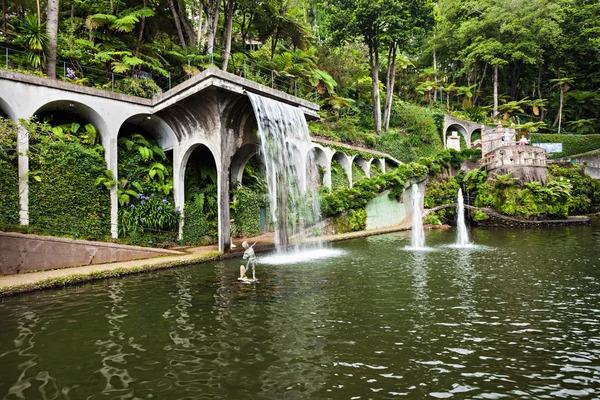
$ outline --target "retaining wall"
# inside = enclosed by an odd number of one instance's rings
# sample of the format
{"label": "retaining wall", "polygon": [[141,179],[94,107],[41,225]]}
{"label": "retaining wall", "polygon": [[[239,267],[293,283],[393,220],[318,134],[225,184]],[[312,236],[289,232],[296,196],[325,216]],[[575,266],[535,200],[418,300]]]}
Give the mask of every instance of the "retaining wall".
{"label": "retaining wall", "polygon": [[164,255],[183,254],[176,251],[98,242],[13,233],[0,232],[0,274],[5,275],[34,271],[86,265],[107,263],[154,257]]}

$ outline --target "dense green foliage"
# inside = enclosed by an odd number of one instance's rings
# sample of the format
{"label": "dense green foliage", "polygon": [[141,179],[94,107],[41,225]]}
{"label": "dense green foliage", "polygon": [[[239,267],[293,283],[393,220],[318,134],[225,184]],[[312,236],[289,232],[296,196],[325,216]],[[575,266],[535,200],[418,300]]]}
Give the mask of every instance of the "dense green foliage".
{"label": "dense green foliage", "polygon": [[347,174],[345,170],[342,166],[338,161],[334,159],[331,164],[331,184],[332,190],[343,187],[349,187],[349,179]]}
{"label": "dense green foliage", "polygon": [[531,219],[550,218],[563,218],[569,215],[595,212],[600,206],[600,182],[585,175],[581,166],[573,166],[568,168],[551,165],[549,169],[549,176],[545,186],[538,182],[525,183],[521,186],[519,182],[509,174],[488,176],[484,170],[478,169],[470,171],[464,178],[464,185],[467,191],[476,195],[475,207],[492,207],[505,215]]}
{"label": "dense green foliage", "polygon": [[548,134],[532,134],[530,140],[532,144],[539,143],[562,143],[562,152],[556,153],[548,153],[548,158],[555,158],[566,157],[580,154],[595,150],[600,149],[600,134],[588,135]]}
{"label": "dense green foliage", "polygon": [[212,244],[216,242],[217,237],[216,230],[217,228],[216,221],[208,219],[206,215],[191,201],[185,202],[184,211],[183,242],[187,245],[197,245]]}
{"label": "dense green foliage", "polygon": [[96,179],[103,174],[106,168],[102,147],[86,143],[85,135],[67,135],[44,124],[31,124],[29,128],[30,136],[30,188],[29,201],[30,225],[49,230],[47,234],[72,235],[65,227],[73,224],[73,219],[79,220],[77,224],[80,237],[92,239],[100,239],[110,234],[110,202],[109,193],[105,187],[96,185]]}
{"label": "dense green foliage", "polygon": [[261,232],[260,219],[261,209],[267,209],[267,203],[266,194],[257,192],[250,188],[242,187],[233,191],[234,201],[230,203],[231,209],[231,217],[234,221],[232,224],[232,237],[251,237],[258,236]]}
{"label": "dense green foliage", "polygon": [[391,190],[390,196],[400,198],[403,192],[405,185],[409,180],[416,181],[424,178],[427,174],[427,168],[420,164],[413,163],[409,164],[402,164],[396,169],[392,171],[384,173],[372,178],[365,178],[356,182],[352,188],[342,187],[329,191],[325,188],[322,189],[323,193],[323,197],[321,205],[321,210],[324,215],[334,215],[347,210],[354,209],[364,208],[368,202],[379,194],[387,190]]}
{"label": "dense green foliage", "polygon": [[11,225],[18,224],[19,196],[18,183],[17,152],[17,133],[16,124],[9,120],[0,118],[0,170],[2,173],[0,175],[0,225]]}

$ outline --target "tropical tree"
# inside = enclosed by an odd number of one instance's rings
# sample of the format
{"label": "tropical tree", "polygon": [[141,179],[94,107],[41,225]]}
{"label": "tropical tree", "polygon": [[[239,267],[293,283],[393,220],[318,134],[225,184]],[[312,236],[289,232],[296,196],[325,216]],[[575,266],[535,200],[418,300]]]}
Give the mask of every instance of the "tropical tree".
{"label": "tropical tree", "polygon": [[57,47],[58,25],[59,4],[59,0],[48,0],[47,7],[47,14],[46,33],[48,37],[47,63],[46,68],[46,75],[51,78],[56,78],[56,59]]}
{"label": "tropical tree", "polygon": [[559,87],[559,108],[558,112],[557,117],[553,125],[554,127],[558,122],[558,132],[560,133],[561,129],[562,115],[563,106],[564,102],[564,93],[569,90],[573,82],[573,78],[562,78],[552,79],[553,87]]}
{"label": "tropical tree", "polygon": [[42,69],[46,62],[45,51],[49,40],[48,36],[45,32],[45,22],[39,23],[37,16],[31,14],[26,16],[24,20],[18,29],[18,33],[16,41],[22,45],[27,51],[27,62],[35,69]]}

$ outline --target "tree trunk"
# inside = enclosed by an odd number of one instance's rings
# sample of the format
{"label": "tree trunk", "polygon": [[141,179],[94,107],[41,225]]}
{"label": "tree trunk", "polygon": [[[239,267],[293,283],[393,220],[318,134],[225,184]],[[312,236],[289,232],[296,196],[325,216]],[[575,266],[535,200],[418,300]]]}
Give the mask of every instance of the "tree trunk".
{"label": "tree trunk", "polygon": [[197,38],[198,46],[201,47],[203,46],[204,42],[202,31],[203,29],[203,3],[201,2],[197,5],[198,9],[198,23]]}
{"label": "tree trunk", "polygon": [[3,0],[3,4],[2,5],[3,11],[2,30],[4,37],[7,37],[7,9],[6,0]]}
{"label": "tree trunk", "polygon": [[180,43],[180,44],[183,49],[187,49],[186,43],[183,34],[178,14],[176,9],[175,8],[173,0],[168,0],[168,4],[173,16],[175,25]]}
{"label": "tree trunk", "polygon": [[481,89],[481,87],[485,78],[486,73],[488,65],[488,63],[486,63],[483,70],[481,79],[478,85],[477,92],[474,96],[472,104],[475,106],[478,99],[479,93]]}
{"label": "tree trunk", "polygon": [[40,0],[36,0],[37,8],[37,12],[38,28],[41,24],[41,15]]}
{"label": "tree trunk", "polygon": [[492,116],[494,121],[497,121],[498,111],[498,66],[494,64],[493,85],[493,112]]}
{"label": "tree trunk", "polygon": [[209,0],[207,1],[203,0],[204,6],[206,10],[207,20],[207,54],[211,54],[214,52],[215,40],[218,27],[220,7],[220,0]]}
{"label": "tree trunk", "polygon": [[228,0],[224,5],[226,14],[225,17],[226,18],[224,26],[223,37],[223,41],[224,47],[222,53],[222,60],[223,58],[222,69],[223,71],[227,71],[228,63],[230,55],[231,50],[232,32],[232,26],[233,18],[237,3],[235,0]]}
{"label": "tree trunk", "polygon": [[375,131],[376,133],[380,134],[382,129],[381,118],[381,107],[380,102],[379,81],[378,77],[379,67],[379,63],[378,44],[375,38],[374,39],[369,40],[369,61],[371,69],[372,86],[373,94],[373,111]]}
{"label": "tree trunk", "polygon": [[[434,78],[434,82],[438,83],[437,82],[437,65],[436,50],[435,41],[435,37],[434,35],[433,52],[433,62]],[[434,99],[433,97],[434,102],[437,102],[437,87],[434,87]]]}
{"label": "tree trunk", "polygon": [[56,77],[56,65],[57,43],[58,26],[59,4],[59,0],[48,0],[47,7],[47,19],[46,32],[49,37],[46,70],[46,75],[54,80]]}
{"label": "tree trunk", "polygon": [[[145,25],[145,21],[146,17],[142,15],[140,23],[140,27],[138,36],[138,40],[137,42],[135,51],[136,57],[139,57],[141,47],[143,40],[144,31]],[[147,0],[143,0],[143,8],[147,7]]]}
{"label": "tree trunk", "polygon": [[564,85],[561,85],[560,88],[559,106],[558,117],[558,131],[559,135],[561,133],[562,113],[564,97]]}
{"label": "tree trunk", "polygon": [[190,47],[196,47],[196,38],[194,30],[187,16],[186,10],[182,0],[177,0],[178,10],[178,14],[181,22],[185,30],[188,37]]}
{"label": "tree trunk", "polygon": [[[538,97],[541,101],[542,100],[541,89],[541,82],[542,70],[542,66],[541,63],[538,69],[538,76],[537,89]],[[544,109],[543,105],[544,104],[540,105],[540,121],[543,121],[545,116],[544,113]]]}
{"label": "tree trunk", "polygon": [[390,46],[388,61],[388,66],[386,78],[386,99],[384,111],[384,130],[386,133],[389,129],[389,124],[391,115],[391,111],[393,99],[393,92],[395,81],[395,68],[396,62],[397,44],[394,40]]}

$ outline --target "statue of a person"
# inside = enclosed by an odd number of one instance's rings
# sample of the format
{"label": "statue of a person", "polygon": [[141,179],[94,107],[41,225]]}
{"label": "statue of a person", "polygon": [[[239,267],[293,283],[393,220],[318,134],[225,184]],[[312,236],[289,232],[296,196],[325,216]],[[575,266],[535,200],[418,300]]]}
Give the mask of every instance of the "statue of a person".
{"label": "statue of a person", "polygon": [[256,243],[250,247],[247,241],[242,242],[242,246],[245,250],[243,257],[244,260],[248,260],[244,273],[244,277],[246,275],[245,274],[248,270],[251,265],[252,267],[252,279],[256,281],[255,274],[256,258],[255,253],[253,248]]}

